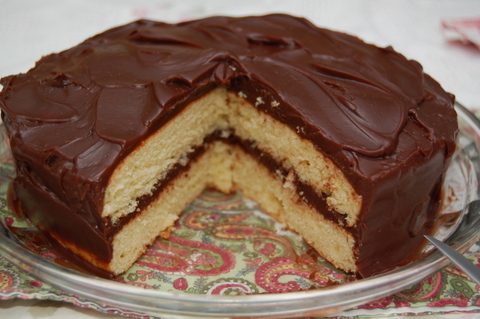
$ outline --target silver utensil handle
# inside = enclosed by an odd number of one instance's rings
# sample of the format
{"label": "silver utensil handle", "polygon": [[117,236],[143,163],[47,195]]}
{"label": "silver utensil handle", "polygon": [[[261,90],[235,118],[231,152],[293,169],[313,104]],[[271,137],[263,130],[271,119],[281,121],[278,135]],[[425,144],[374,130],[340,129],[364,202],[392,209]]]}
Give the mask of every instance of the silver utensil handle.
{"label": "silver utensil handle", "polygon": [[472,262],[461,254],[454,250],[444,243],[434,238],[424,235],[430,242],[461,269],[474,281],[480,285],[480,268],[478,267]]}

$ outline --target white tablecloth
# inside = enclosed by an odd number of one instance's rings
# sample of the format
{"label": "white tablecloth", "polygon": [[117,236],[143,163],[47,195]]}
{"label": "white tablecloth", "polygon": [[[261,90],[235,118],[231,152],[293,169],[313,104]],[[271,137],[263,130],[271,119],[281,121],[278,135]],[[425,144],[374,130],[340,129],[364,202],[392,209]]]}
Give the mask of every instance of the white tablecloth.
{"label": "white tablecloth", "polygon": [[[72,0],[68,1],[34,0],[0,1],[0,77],[27,71],[41,56],[66,49],[103,30],[141,18],[147,18],[170,22],[194,19],[214,15],[258,15],[267,13],[280,12],[306,17],[317,25],[357,35],[368,42],[383,46],[390,45],[410,59],[418,60],[427,72],[441,83],[445,89],[455,94],[459,102],[471,109],[480,108],[480,99],[477,95],[480,91],[480,50],[474,46],[447,40],[441,25],[442,19],[480,17],[480,1],[476,0],[334,0],[287,1],[281,0],[210,0],[198,1],[160,0],[156,1],[100,0]],[[0,318],[110,318],[113,316],[58,303],[50,302],[13,300],[0,302]],[[476,315],[462,314],[425,316],[431,319],[449,318],[471,319]]]}

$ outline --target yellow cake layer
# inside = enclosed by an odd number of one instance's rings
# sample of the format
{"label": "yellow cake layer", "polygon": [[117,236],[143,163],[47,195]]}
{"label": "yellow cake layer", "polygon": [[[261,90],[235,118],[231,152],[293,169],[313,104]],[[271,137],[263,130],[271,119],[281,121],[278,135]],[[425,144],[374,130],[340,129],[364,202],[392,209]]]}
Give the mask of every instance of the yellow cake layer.
{"label": "yellow cake layer", "polygon": [[310,185],[318,191],[319,195],[327,197],[327,203],[334,210],[344,215],[349,226],[354,225],[360,210],[362,202],[339,168],[314,147],[312,143],[298,136],[294,130],[257,109],[243,98],[223,88],[217,88],[190,104],[178,115],[140,145],[117,167],[109,181],[105,194],[102,216],[110,218],[114,221],[136,210],[136,199],[151,192],[157,181],[163,179],[176,163],[186,163],[186,157],[196,146],[200,146],[207,135],[219,130],[227,134],[232,129],[237,137],[254,142],[259,149],[269,154],[287,169],[293,168],[301,181]]}
{"label": "yellow cake layer", "polygon": [[109,270],[116,274],[120,274],[129,268],[159,233],[169,230],[185,207],[192,201],[207,187],[214,187],[225,192],[229,192],[238,189],[243,190],[246,196],[256,201],[266,211],[293,230],[301,234],[306,241],[323,256],[337,267],[354,273],[355,269],[354,256],[352,250],[354,243],[352,236],[340,226],[325,218],[314,209],[306,204],[296,192],[290,181],[283,182],[255,159],[240,148],[223,142],[217,141],[210,145],[206,152],[189,164],[189,170],[181,174],[170,183],[157,197],[154,201],[116,235],[113,242],[114,255]]}
{"label": "yellow cake layer", "polygon": [[[313,187],[320,196],[325,198],[330,209],[344,215],[348,226],[354,225],[362,202],[340,170],[308,141],[298,136],[294,130],[260,111],[242,97],[223,88],[217,88],[187,106],[181,113],[146,140],[117,167],[109,182],[105,194],[103,216],[110,217],[113,222],[137,210],[137,198],[153,193],[154,184],[163,179],[176,164],[189,165],[189,169],[176,178],[144,209],[116,235],[113,242],[114,254],[110,269],[115,275],[125,271],[144,251],[157,235],[171,227],[185,207],[207,187],[212,186],[222,191],[242,190],[246,196],[258,202],[262,208],[297,232],[321,254],[336,266],[347,271],[356,271],[352,249],[354,242],[350,234],[340,226],[325,218],[305,201],[297,192],[294,178]],[[204,154],[188,163],[188,155],[197,147],[201,147],[206,136],[219,131],[226,137],[232,132],[243,140],[254,141],[255,147],[273,157],[289,174],[285,176],[280,172],[273,174],[255,159],[236,146],[219,141],[211,143]]]}

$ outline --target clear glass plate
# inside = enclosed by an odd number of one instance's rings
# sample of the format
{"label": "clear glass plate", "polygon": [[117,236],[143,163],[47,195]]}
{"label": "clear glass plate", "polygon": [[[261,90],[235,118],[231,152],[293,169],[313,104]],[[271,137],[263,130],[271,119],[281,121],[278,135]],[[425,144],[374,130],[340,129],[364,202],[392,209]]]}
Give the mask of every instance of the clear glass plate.
{"label": "clear glass plate", "polygon": [[[285,293],[263,293],[240,295],[218,295],[186,293],[180,290],[145,289],[139,286],[113,280],[103,279],[71,269],[40,254],[28,243],[16,239],[11,227],[2,220],[3,226],[0,230],[0,253],[19,268],[42,281],[71,294],[128,312],[163,317],[199,317],[203,318],[313,316],[324,316],[395,293],[418,282],[449,264],[445,257],[430,246],[426,247],[416,260],[407,265],[375,277],[353,281],[339,271],[340,284],[332,285]],[[436,237],[448,243],[460,252],[464,252],[477,240],[480,227],[480,204],[475,201],[479,198],[480,162],[480,122],[476,117],[462,106],[457,104],[460,132],[457,151],[447,174],[444,190],[444,199],[437,226]],[[236,206],[232,214],[237,214],[243,211]],[[252,210],[248,200],[243,208]],[[218,208],[200,207],[205,210],[218,210]],[[9,160],[5,157],[0,159],[0,164]],[[198,209],[201,202],[196,202],[194,209]],[[321,264],[321,259],[314,259]]]}

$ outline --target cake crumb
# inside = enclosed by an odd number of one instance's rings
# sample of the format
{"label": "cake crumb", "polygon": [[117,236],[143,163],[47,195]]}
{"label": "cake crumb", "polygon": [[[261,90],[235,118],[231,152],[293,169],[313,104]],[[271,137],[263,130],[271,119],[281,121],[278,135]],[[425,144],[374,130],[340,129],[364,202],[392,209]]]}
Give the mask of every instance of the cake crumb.
{"label": "cake crumb", "polygon": [[296,128],[297,134],[301,134],[299,133],[305,134],[305,130],[304,127],[296,126]]}
{"label": "cake crumb", "polygon": [[172,231],[174,230],[173,227],[169,227],[164,230],[160,232],[159,237],[160,237],[167,240],[169,239]]}
{"label": "cake crumb", "polygon": [[271,106],[273,107],[277,107],[281,104],[280,103],[274,100],[274,101],[271,102]]}
{"label": "cake crumb", "polygon": [[245,94],[241,91],[238,92],[238,96],[239,96],[243,98],[247,98],[246,94]]}
{"label": "cake crumb", "polygon": [[188,164],[189,160],[188,156],[186,155],[182,155],[178,161],[178,162],[180,165],[185,167]]}
{"label": "cake crumb", "polygon": [[229,137],[230,137],[230,136],[232,132],[229,130],[222,130],[220,134],[220,137],[225,139]]}
{"label": "cake crumb", "polygon": [[265,103],[262,98],[263,97],[258,97],[257,96],[255,105],[256,107],[262,104],[266,104]]}
{"label": "cake crumb", "polygon": [[296,178],[295,177],[295,173],[292,171],[294,170],[290,170],[287,175],[283,185],[283,188],[287,188],[292,190],[295,191],[296,189],[295,183],[294,182]]}
{"label": "cake crumb", "polygon": [[285,178],[285,177],[281,170],[279,169],[278,168],[275,172],[275,173],[277,176],[278,177],[282,180],[286,179]]}

